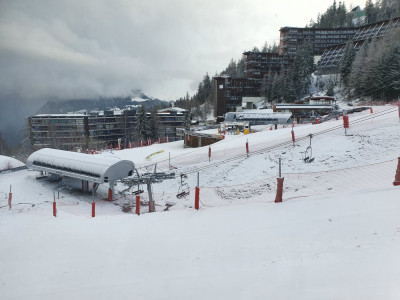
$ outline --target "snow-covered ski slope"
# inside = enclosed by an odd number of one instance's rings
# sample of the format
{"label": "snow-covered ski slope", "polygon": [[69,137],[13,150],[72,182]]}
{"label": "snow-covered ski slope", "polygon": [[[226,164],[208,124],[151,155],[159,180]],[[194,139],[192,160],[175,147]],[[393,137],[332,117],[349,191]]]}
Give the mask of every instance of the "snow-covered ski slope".
{"label": "snow-covered ski slope", "polygon": [[[107,187],[102,187],[96,197],[96,218],[90,218],[92,196],[37,178],[35,172],[0,173],[0,299],[290,299],[400,299],[400,189],[393,185],[400,149],[400,125],[397,108],[391,106],[373,107],[374,115],[367,111],[350,115],[350,127],[345,135],[341,119],[315,125],[295,125],[296,145],[291,142],[291,127],[266,130],[245,136],[228,136],[221,142],[211,145],[212,153],[211,162],[208,161],[208,147],[183,150],[183,142],[178,142],[100,154],[130,159],[142,170],[153,170],[155,162],[159,171],[170,172],[168,156],[177,175],[184,173],[188,175],[187,181],[193,190],[200,173],[200,211],[193,210],[194,191],[184,200],[175,197],[180,182],[179,178],[154,185],[156,213],[137,215],[122,212],[132,208],[133,196],[129,193],[118,193],[113,203],[105,201]],[[274,203],[278,161],[281,156],[284,181],[283,203]],[[310,132],[314,162],[305,165],[301,155],[309,145]],[[52,217],[53,190],[57,199],[58,217]],[[13,192],[13,207],[9,211],[7,203],[10,184]],[[249,141],[250,157],[246,158],[245,141]],[[142,193],[144,212],[147,195]],[[118,185],[116,190],[122,192],[125,187]]]}

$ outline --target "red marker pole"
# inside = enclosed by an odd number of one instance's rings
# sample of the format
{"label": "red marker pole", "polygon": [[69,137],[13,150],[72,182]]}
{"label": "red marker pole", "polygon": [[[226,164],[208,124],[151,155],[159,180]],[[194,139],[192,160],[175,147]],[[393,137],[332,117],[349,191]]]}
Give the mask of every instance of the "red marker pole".
{"label": "red marker pole", "polygon": [[291,134],[292,138],[293,146],[295,142],[295,136],[293,128],[292,129]]}
{"label": "red marker pole", "polygon": [[92,201],[92,218],[96,217],[95,216],[95,203],[96,202]]}
{"label": "red marker pole", "polygon": [[247,159],[249,156],[249,149],[248,140],[246,140],[246,149]]}
{"label": "red marker pole", "polygon": [[198,210],[199,208],[199,194],[200,190],[198,186],[196,186],[195,189],[195,209]]}
{"label": "red marker pole", "polygon": [[199,184],[199,171],[197,174],[197,186],[195,188],[195,209],[198,210],[199,208],[199,195],[200,191]]}
{"label": "red marker pole", "polygon": [[53,190],[53,216],[56,217],[57,215],[56,202],[55,197],[55,193]]}
{"label": "red marker pole", "polygon": [[398,101],[398,109],[399,119],[400,117],[400,98]]}
{"label": "red marker pole", "polygon": [[208,158],[209,156],[209,161],[210,163],[211,155],[211,147],[209,145]]}
{"label": "red marker pole", "polygon": [[53,201],[53,216],[56,217],[57,215],[56,203],[57,202]]}
{"label": "red marker pole", "polygon": [[138,194],[136,197],[136,214],[139,215],[140,215],[140,197]]}
{"label": "red marker pole", "polygon": [[10,189],[8,201],[9,209],[10,211],[12,208],[12,187],[10,184]]}

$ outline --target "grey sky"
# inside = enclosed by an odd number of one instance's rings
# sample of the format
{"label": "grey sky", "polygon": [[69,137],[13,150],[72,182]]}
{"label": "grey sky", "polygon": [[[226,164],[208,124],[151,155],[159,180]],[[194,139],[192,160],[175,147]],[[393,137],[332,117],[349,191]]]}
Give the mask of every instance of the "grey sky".
{"label": "grey sky", "polygon": [[[143,90],[146,94],[164,99],[173,99],[195,90],[203,75],[208,71],[211,75],[227,66],[231,57],[238,59],[244,50],[249,50],[254,46],[261,47],[265,41],[271,42],[279,40],[279,28],[283,26],[304,26],[320,12],[324,12],[334,0],[298,1],[264,1],[260,0],[244,1],[207,0],[197,1],[112,0],[80,1],[71,0],[65,1],[44,0],[26,1],[11,0],[0,2],[0,61],[2,65],[0,86],[1,90],[16,92],[32,98],[57,95],[62,98],[116,95],[138,88]],[[355,6],[366,1],[352,1]]]}

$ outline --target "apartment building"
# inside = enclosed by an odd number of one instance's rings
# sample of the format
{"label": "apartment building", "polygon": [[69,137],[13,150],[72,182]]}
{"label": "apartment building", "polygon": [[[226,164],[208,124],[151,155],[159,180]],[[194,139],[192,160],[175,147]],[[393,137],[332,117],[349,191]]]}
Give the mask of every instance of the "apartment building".
{"label": "apartment building", "polygon": [[357,27],[345,28],[309,28],[287,27],[282,27],[280,30],[280,35],[279,54],[284,55],[295,56],[299,46],[305,43],[311,43],[313,47],[314,53],[315,56],[322,55],[325,48],[335,45],[345,43],[354,36],[357,30]]}
{"label": "apartment building", "polygon": [[247,96],[256,96],[258,92],[257,89],[248,78],[244,77],[233,77],[223,75],[225,76],[218,76],[213,78],[215,91],[214,92],[214,116],[218,121],[222,119],[225,113],[229,111],[236,111],[237,107],[242,105],[242,97],[246,95]]}
{"label": "apartment building", "polygon": [[31,144],[35,150],[42,148],[49,147],[67,150],[71,150],[75,147],[80,146],[87,145],[88,141],[87,128],[87,116],[83,114],[40,114],[28,118],[28,124],[30,132],[30,140]]}
{"label": "apartment building", "polygon": [[[98,149],[111,146],[117,147],[119,139],[123,145],[135,140],[136,110],[117,110],[115,111],[93,112],[85,114],[41,114],[34,116],[28,117],[28,124],[30,132],[30,141],[33,148],[35,150],[47,147],[52,148],[71,151],[77,148],[83,149],[90,148]],[[177,135],[177,129],[183,126],[187,111],[179,108],[170,108],[166,110],[161,110],[157,112],[157,120],[159,127],[159,138],[168,137],[169,141],[183,139]],[[150,118],[150,114],[146,115]]]}
{"label": "apartment building", "polygon": [[186,117],[189,112],[184,109],[176,107],[171,107],[163,109],[157,111],[157,119],[159,123],[159,131],[160,137],[168,137],[168,141],[174,141],[183,139],[183,133],[178,129],[185,128],[185,121]]}

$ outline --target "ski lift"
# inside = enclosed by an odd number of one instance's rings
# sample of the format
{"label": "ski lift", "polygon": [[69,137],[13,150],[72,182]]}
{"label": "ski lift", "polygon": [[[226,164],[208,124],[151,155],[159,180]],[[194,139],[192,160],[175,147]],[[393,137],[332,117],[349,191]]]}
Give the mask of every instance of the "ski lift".
{"label": "ski lift", "polygon": [[187,175],[185,174],[181,174],[181,183],[176,196],[179,199],[183,198],[189,195],[190,193],[189,185],[183,180],[187,179]]}
{"label": "ski lift", "polygon": [[309,135],[310,139],[310,144],[306,149],[304,152],[302,152],[303,157],[303,161],[306,163],[310,163],[314,161],[314,159],[316,158],[312,157],[312,149],[311,144],[312,134]]}

